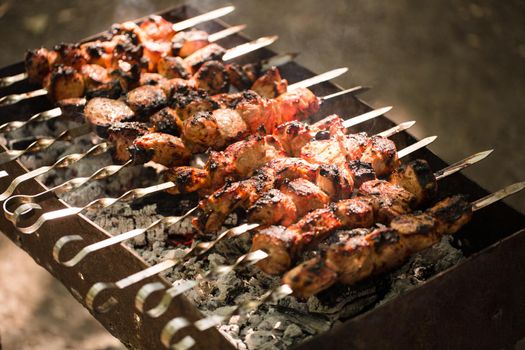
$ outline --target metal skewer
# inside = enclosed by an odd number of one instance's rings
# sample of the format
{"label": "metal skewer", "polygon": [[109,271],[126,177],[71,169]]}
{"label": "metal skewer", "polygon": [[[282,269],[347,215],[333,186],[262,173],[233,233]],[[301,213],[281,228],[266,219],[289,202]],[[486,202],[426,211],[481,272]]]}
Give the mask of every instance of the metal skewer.
{"label": "metal skewer", "polygon": [[210,11],[201,15],[196,16],[173,24],[172,29],[177,32],[187,29],[196,25],[202,23],[215,19],[219,18],[228,14],[235,10],[235,6],[230,5],[214,10]]}
{"label": "metal skewer", "polygon": [[57,160],[53,165],[40,167],[29,172],[19,176],[13,180],[4,192],[0,194],[0,201],[4,201],[12,195],[17,187],[22,183],[41,175],[42,175],[54,169],[59,168],[67,167],[87,157],[101,154],[105,152],[109,149],[109,145],[106,143],[101,143],[92,147],[87,151],[83,153],[79,153],[67,155]]}

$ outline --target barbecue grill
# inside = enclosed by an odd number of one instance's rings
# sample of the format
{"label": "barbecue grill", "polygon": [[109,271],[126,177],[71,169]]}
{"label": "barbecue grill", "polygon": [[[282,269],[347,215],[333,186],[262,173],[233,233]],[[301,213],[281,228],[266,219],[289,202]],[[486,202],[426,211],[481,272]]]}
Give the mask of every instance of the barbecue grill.
{"label": "barbecue grill", "polygon": [[[472,222],[455,237],[455,243],[467,257],[463,262],[438,274],[422,284],[384,304],[363,312],[328,331],[300,344],[297,349],[332,348],[379,348],[390,347],[403,348],[415,346],[469,348],[498,348],[511,346],[525,334],[525,322],[522,317],[525,307],[522,296],[525,291],[524,274],[519,253],[525,248],[525,216],[503,203],[496,203],[473,217]],[[96,282],[115,282],[147,268],[148,264],[135,252],[123,245],[114,245],[96,252],[73,267],[62,266],[53,258],[53,250],[57,242],[66,235],[79,234],[84,238],[62,252],[63,260],[71,258],[81,247],[112,237],[83,215],[69,216],[45,225],[32,235],[23,235],[1,214],[0,226],[5,234],[66,286],[77,300],[90,309],[94,316],[114,335],[130,348],[158,349],[177,343],[183,348],[186,343],[196,349],[223,348],[235,348],[215,327],[202,332],[192,326],[184,327],[171,338],[169,325],[176,325],[172,321],[183,317],[193,323],[204,316],[182,293],[171,300],[168,310],[159,317],[152,317],[136,308],[137,297],[144,286],[154,283],[158,290],[147,299],[147,309],[157,305],[171,284],[167,279],[157,274],[123,288],[114,288],[101,292],[100,299],[117,301],[108,312],[101,312],[95,305],[89,305],[88,293]],[[1,107],[3,122],[23,119],[53,107],[43,95],[11,106]],[[357,115],[371,110],[370,106],[355,96],[347,95],[342,98],[328,101],[316,115],[321,116],[333,113],[348,116]],[[474,200],[489,193],[464,176],[458,174],[440,182],[441,194],[467,193]],[[314,75],[311,71],[291,61],[280,68],[283,76],[291,82],[299,81]],[[0,178],[0,191],[6,189],[14,178],[28,172],[18,160],[0,166],[8,175]],[[200,12],[188,6],[182,6],[160,13],[172,23],[195,16]],[[360,129],[374,134],[395,125],[385,116],[358,125]],[[410,159],[425,158],[434,169],[441,169],[447,164],[429,150],[423,149],[409,155]],[[46,190],[45,185],[35,180],[30,180],[20,185],[13,194],[34,194]],[[54,196],[40,203],[44,212],[68,207],[67,203]],[[241,57],[240,62],[250,62],[270,58],[274,53],[266,48]],[[33,90],[24,80],[0,90],[1,96]],[[327,82],[311,88],[319,96],[341,91],[340,87]],[[393,137],[399,148],[412,144],[415,140],[410,134],[403,132]],[[0,76],[10,76],[24,71],[23,63],[18,63],[0,70]],[[219,19],[201,25],[207,32],[215,32],[228,26]],[[237,33],[225,40],[231,47],[250,40]]]}

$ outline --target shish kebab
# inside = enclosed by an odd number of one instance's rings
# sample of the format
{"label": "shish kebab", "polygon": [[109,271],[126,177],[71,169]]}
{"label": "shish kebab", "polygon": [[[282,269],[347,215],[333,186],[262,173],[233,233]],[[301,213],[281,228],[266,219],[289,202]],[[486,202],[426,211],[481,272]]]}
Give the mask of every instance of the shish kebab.
{"label": "shish kebab", "polygon": [[[210,91],[227,89],[231,84],[241,90],[249,88],[262,74],[273,66],[278,66],[291,61],[296,54],[282,54],[257,63],[240,66],[234,63],[225,64],[217,60],[206,61],[189,79],[175,78],[169,78],[157,73],[142,73],[138,71],[124,79],[121,75],[113,76],[109,75],[104,71],[93,79],[85,82],[73,75],[64,75],[62,80],[52,80],[64,84],[65,89],[56,89],[57,108],[35,114],[27,120],[10,122],[0,125],[0,132],[11,131],[32,122],[45,121],[76,112],[80,108],[84,106],[86,102],[84,98],[67,98],[71,93],[69,87],[77,85],[83,90],[82,84],[94,87],[88,97],[117,97],[129,90],[146,85],[160,85],[168,96],[175,90],[185,86],[191,89],[201,88]],[[262,46],[258,44],[249,43],[237,46],[227,51],[239,56]],[[144,90],[148,93],[147,87],[136,91],[134,95],[139,95],[139,91]],[[9,98],[8,96],[0,98],[0,102]],[[163,72],[166,76],[171,76],[169,72]],[[271,92],[261,89],[260,93]],[[269,40],[264,44],[270,44]]]}
{"label": "shish kebab", "polygon": [[[171,23],[158,16],[154,16],[144,21],[144,23],[137,27],[136,23],[128,22],[112,26],[112,30],[105,36],[109,40],[113,38],[113,32],[120,32],[119,27],[135,29],[135,35],[138,39],[154,41],[159,36],[161,24],[165,26],[171,24],[171,28],[164,28],[163,32],[167,32],[174,31],[181,41],[172,37],[173,46],[173,50],[177,50],[177,53],[185,53],[184,46],[188,42],[194,42],[193,46],[198,48],[207,45],[206,41],[214,41],[209,38],[206,40],[204,36],[198,40],[190,39],[189,41],[184,34],[177,33],[194,26],[223,16],[235,10],[235,6],[227,6],[175,23]],[[41,81],[41,77],[38,72],[42,69],[49,71],[51,62],[43,60],[41,68],[36,70],[30,69],[23,73],[12,76],[0,78],[0,87],[4,87],[27,78],[31,81]],[[110,44],[108,48],[102,40],[98,40],[90,43],[95,47],[91,49],[102,54],[107,52],[109,48],[110,53],[114,46]],[[31,77],[31,71],[37,73]],[[32,68],[32,64],[27,62],[28,65]],[[98,50],[100,45],[103,50]]]}
{"label": "shish kebab", "polygon": [[[25,93],[5,96],[0,99],[0,105],[12,104],[28,98],[45,95],[55,102],[62,99],[83,97],[86,93],[86,88],[89,88],[89,96],[103,95],[113,97],[134,87],[140,80],[142,70],[140,64],[135,62],[131,63],[121,61],[118,69],[109,72],[104,67],[94,64],[81,66],[85,68],[84,75],[72,66],[59,65],[52,72],[48,73],[44,81],[45,88]],[[218,60],[228,61],[247,53],[271,44],[278,39],[276,35],[269,37],[263,37],[248,43],[242,44],[230,49],[226,50],[216,44],[210,45],[198,50],[191,55],[185,58],[182,65],[171,62],[166,63],[166,69],[162,72],[169,76],[182,73],[188,77],[197,71],[204,64],[209,61]],[[241,67],[230,66],[229,74],[233,75],[246,74]],[[206,70],[214,70],[209,68]],[[239,78],[239,82],[243,81]]]}
{"label": "shish kebab", "polygon": [[[265,99],[258,96],[255,92],[223,94],[213,97],[203,91],[181,88],[171,95],[169,100],[164,93],[162,86],[145,86],[134,90],[127,94],[127,105],[124,101],[101,98],[93,98],[86,105],[82,114],[101,136],[116,144],[116,158],[121,161],[126,161],[131,157],[127,149],[137,137],[134,147],[135,150],[152,157],[156,161],[166,166],[185,164],[191,154],[203,150],[202,145],[197,144],[183,134],[183,140],[176,136],[182,131],[191,132],[192,128],[198,128],[198,123],[187,121],[192,120],[193,114],[199,115],[196,111],[208,110],[215,116],[213,120],[223,122],[219,130],[225,137],[222,142],[226,143],[245,136],[248,130],[241,134],[238,128],[233,130],[228,121],[237,120],[237,126],[242,123],[243,111],[239,106],[248,109],[258,104],[260,113],[264,113],[264,107],[285,112],[279,117],[294,119],[300,117],[304,118],[317,110],[309,111],[309,104],[305,105],[304,100],[312,99],[318,108],[317,98],[305,86],[313,85],[332,78],[346,72],[346,68],[331,71],[292,85],[289,90],[299,86],[295,91],[288,91],[274,99]],[[75,133],[75,137],[90,132],[88,124],[72,129],[68,129],[56,138],[39,138],[24,150],[13,150],[0,155],[0,163],[15,159],[29,152],[39,151]],[[254,89],[268,95],[277,95],[287,88],[286,80],[282,79],[276,68],[271,68],[253,84]],[[151,117],[152,128],[145,124],[137,123],[116,123],[119,121],[136,119],[147,120],[149,114],[162,108],[159,112]],[[337,97],[343,93],[339,93],[325,98]],[[356,92],[355,88],[345,92]],[[223,146],[216,143],[215,147]],[[232,106],[236,109],[227,108]]]}
{"label": "shish kebab", "polygon": [[[43,196],[48,193],[66,191],[80,186],[87,182],[109,177],[118,172],[128,165],[132,164],[131,160],[121,165],[112,165],[101,168],[88,177],[73,179],[63,183],[49,190],[31,197],[33,201]],[[63,157],[53,164],[49,166],[36,169],[31,172],[32,176],[37,176],[55,168],[68,166],[90,155],[96,155],[107,151],[110,146],[106,143],[101,143],[96,145],[86,152],[81,154],[74,154]],[[381,115],[384,111],[373,111],[357,117],[345,122],[348,126],[355,125],[370,119],[371,117]],[[22,179],[15,179],[12,183],[0,196],[5,199],[11,196],[16,187],[23,181],[26,181],[28,177],[26,176]],[[326,99],[338,96],[339,95],[361,89],[359,88],[350,89],[324,97]],[[171,188],[176,184],[169,182],[164,184],[163,188],[155,189],[154,191]],[[304,81],[311,83],[315,81],[311,78]],[[12,153],[14,151],[7,151]]]}
{"label": "shish kebab", "polygon": [[[74,213],[77,209],[81,211],[111,205],[117,201],[135,198],[159,191],[166,190],[177,187],[176,183],[169,181],[164,183],[147,188],[130,190],[118,198],[106,198],[98,199],[88,204],[82,208],[75,208]],[[22,195],[12,196],[11,195],[16,187],[13,187],[0,195],[0,201],[2,197],[4,201],[4,210],[9,220],[16,221],[18,216],[13,208],[13,203],[22,203],[35,202],[42,194],[37,194],[33,196],[26,196]],[[345,125],[356,125],[377,116],[381,115],[391,107],[376,110],[359,115],[345,121]],[[27,230],[19,226],[20,231],[27,233],[32,233],[46,221],[54,218],[61,217],[62,214],[52,212],[45,216],[50,218],[42,218],[43,221]],[[73,157],[74,160],[83,158],[84,154],[69,155],[65,158]],[[45,168],[53,168],[63,163],[63,160],[58,160],[57,163]],[[12,182],[18,184],[26,180],[27,176],[22,179],[16,179]],[[389,133],[399,129],[399,126],[386,131]],[[43,173],[37,169],[32,172],[37,172],[38,176]],[[72,215],[69,211],[63,215]],[[66,164],[70,165],[71,163],[69,159]],[[102,152],[105,150],[100,150],[97,152]],[[10,198],[6,200],[9,196]]]}
{"label": "shish kebab", "polygon": [[[25,93],[5,96],[0,99],[0,104],[11,104],[27,98],[38,96],[46,94],[53,101],[70,98],[78,98],[84,96],[88,90],[90,96],[104,95],[113,97],[135,86],[140,80],[141,72],[151,72],[145,75],[155,76],[158,72],[170,77],[188,78],[196,72],[207,62],[220,59],[224,61],[228,61],[247,53],[271,44],[277,39],[277,35],[261,38],[235,47],[227,50],[216,44],[211,44],[199,49],[185,58],[163,56],[158,60],[144,68],[140,60],[144,59],[141,44],[132,49],[126,46],[124,52],[118,52],[115,59],[118,64],[116,68],[109,68],[96,64],[87,64],[89,57],[83,57],[87,54],[74,44],[65,44],[58,48],[65,52],[59,56],[67,58],[66,62],[71,65],[58,65],[45,75],[43,79],[44,89]],[[248,73],[243,71],[242,67],[234,65],[228,65],[228,74],[238,77],[232,80],[242,84],[242,76]],[[42,52],[42,61],[48,62],[48,52]],[[234,29],[229,29],[225,34],[230,34]],[[214,71],[208,67],[208,71]]]}
{"label": "shish kebab", "polygon": [[[389,111],[392,107],[383,107],[345,121],[337,115],[331,115],[311,125],[294,120],[274,125],[268,125],[270,132],[266,135],[255,135],[243,140],[233,143],[222,152],[211,152],[203,169],[185,166],[172,168],[167,171],[165,178],[175,183],[176,187],[168,191],[172,194],[197,192],[209,194],[216,190],[228,182],[244,179],[252,175],[254,171],[273,159],[289,156],[299,156],[303,146],[310,142],[318,136],[322,138],[330,135],[330,131],[344,132],[344,130],[363,122],[381,115]],[[326,96],[325,99],[332,96]]]}
{"label": "shish kebab", "polygon": [[[201,171],[205,175],[204,180],[209,179],[210,170],[220,173],[212,190],[218,189],[199,204],[199,218],[195,220],[196,227],[206,232],[214,232],[219,229],[228,215],[237,208],[249,208],[268,190],[278,183],[277,179],[285,180],[285,186],[298,177],[317,182],[328,194],[348,196],[353,188],[352,170],[346,162],[358,160],[371,164],[378,176],[390,174],[399,164],[395,145],[383,135],[368,137],[364,134],[354,134],[346,135],[347,129],[344,120],[333,114],[310,127],[304,124],[285,124],[280,138],[266,136],[270,141],[259,138],[238,143],[229,147],[228,152],[212,154],[206,168]],[[228,181],[227,177],[245,178],[255,173],[252,178],[238,182]],[[177,176],[167,175],[175,181],[184,181],[178,171]],[[310,206],[297,203],[293,206],[307,210]],[[307,190],[304,186],[298,186],[297,190],[306,194]],[[289,130],[300,131],[299,127],[305,132],[292,134]],[[186,169],[193,175],[198,169]],[[227,161],[217,163],[220,156]],[[229,161],[228,156],[232,156],[236,163]],[[257,172],[258,167],[270,163]],[[404,128],[395,127],[395,133]],[[253,145],[258,143],[262,147],[258,149]],[[372,113],[368,118],[380,115]],[[285,158],[293,155],[299,158]],[[316,203],[309,200],[309,204]],[[282,145],[295,145],[288,147]]]}
{"label": "shish kebab", "polygon": [[[457,172],[487,157],[493,151],[486,151],[473,155],[446,168],[434,173],[427,162],[423,158],[402,165],[390,175],[389,181],[377,179],[371,168],[366,164],[352,164],[351,168],[358,169],[353,173],[358,175],[354,180],[357,196],[332,202],[317,209],[307,213],[299,220],[295,220],[293,224],[279,223],[283,226],[266,226],[256,232],[253,238],[252,250],[263,250],[270,256],[257,264],[265,272],[271,274],[280,274],[286,271],[291,265],[307,248],[318,244],[324,240],[334,231],[340,229],[366,228],[378,223],[387,224],[400,215],[408,214],[425,203],[429,203],[437,196],[438,186],[438,180]],[[279,209],[283,212],[282,196],[276,195],[277,199],[269,204],[268,199],[263,196],[252,208],[253,212],[248,215],[250,221],[258,222],[264,225],[275,225],[275,218],[265,216],[271,215],[274,209]]]}
{"label": "shish kebab", "polygon": [[[332,245],[324,249],[323,255],[306,262],[288,272],[284,277],[281,284],[254,300],[247,300],[237,305],[224,314],[209,316],[194,322],[181,317],[173,318],[166,326],[163,333],[163,343],[169,346],[173,337],[181,329],[192,325],[201,332],[218,325],[223,321],[236,314],[245,314],[257,308],[263,303],[271,300],[275,302],[291,294],[302,298],[306,298],[328,288],[336,282],[350,285],[366,278],[392,270],[403,264],[413,254],[428,248],[438,242],[443,236],[454,234],[469,223],[475,212],[524,189],[525,181],[508,186],[469,204],[462,195],[458,195],[446,198],[424,212],[400,216],[388,226],[369,231],[358,229],[334,236]],[[197,281],[191,280],[167,290],[161,303],[156,307],[146,312],[151,317],[159,317],[165,313],[174,297],[199,284]],[[152,294],[143,292],[136,304],[140,311],[144,311],[145,298]],[[231,266],[217,266],[215,274],[231,271]]]}
{"label": "shish kebab", "polygon": [[500,191],[474,202],[470,204],[461,194],[446,198],[427,210],[399,216],[393,219],[388,226],[369,230],[358,229],[334,234],[331,238],[328,247],[323,249],[320,255],[299,265],[285,274],[282,281],[290,287],[295,295],[305,298],[318,293],[337,282],[345,284],[353,284],[371,276],[383,273],[399,266],[406,261],[408,257],[437,243],[444,236],[456,233],[471,220],[473,212],[524,188],[525,182],[521,182],[510,186]]}

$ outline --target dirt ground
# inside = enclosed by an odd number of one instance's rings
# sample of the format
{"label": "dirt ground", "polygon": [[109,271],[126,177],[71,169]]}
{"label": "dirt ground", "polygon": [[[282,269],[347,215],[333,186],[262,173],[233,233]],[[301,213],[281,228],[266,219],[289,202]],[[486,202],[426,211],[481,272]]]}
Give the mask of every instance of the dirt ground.
{"label": "dirt ground", "polygon": [[[452,162],[472,153],[491,148],[497,149],[490,158],[465,173],[490,191],[525,178],[525,145],[523,138],[525,125],[525,3],[517,0],[504,2],[456,0],[431,1],[401,0],[390,2],[371,0],[302,1],[286,2],[274,0],[256,1],[231,0],[238,10],[224,19],[231,24],[247,23],[250,27],[245,32],[252,37],[269,34],[280,34],[280,39],[273,48],[281,52],[301,52],[297,62],[318,72],[347,65],[351,73],[335,81],[345,87],[363,85],[373,87],[363,98],[373,106],[392,105],[396,107],[389,115],[397,121],[418,120],[412,131],[417,137],[439,134],[439,139],[430,148],[447,161]],[[117,349],[121,347],[62,287],[24,253],[0,235],[0,328],[4,349]],[[19,61],[26,49],[42,45],[49,46],[61,41],[74,41],[107,28],[111,23],[134,18],[175,5],[181,1],[165,0],[148,1],[140,0],[94,1],[25,0],[21,1],[0,1],[0,66]],[[211,9],[221,6],[226,2],[193,0],[188,2],[200,8]],[[525,212],[525,197],[522,193],[508,202]]]}

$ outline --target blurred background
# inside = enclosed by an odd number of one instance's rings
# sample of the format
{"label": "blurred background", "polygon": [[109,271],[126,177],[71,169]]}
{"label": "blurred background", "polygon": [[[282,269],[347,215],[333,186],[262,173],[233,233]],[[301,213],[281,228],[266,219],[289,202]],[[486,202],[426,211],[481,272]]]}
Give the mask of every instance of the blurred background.
{"label": "blurred background", "polygon": [[[271,47],[278,52],[299,52],[298,62],[316,72],[320,72],[342,66],[348,66],[351,72],[335,81],[344,87],[363,85],[373,88],[361,97],[373,106],[392,105],[396,108],[388,114],[394,121],[418,120],[411,132],[418,138],[434,134],[440,137],[430,148],[449,163],[479,151],[496,148],[491,157],[464,173],[490,191],[525,178],[525,12],[525,2],[515,0],[502,3],[486,0],[448,0],[434,1],[400,0],[389,2],[375,0],[289,1],[266,0],[262,1],[203,1],[193,0],[185,2],[203,11],[214,9],[229,3],[236,5],[237,10],[223,19],[230,24],[248,23],[245,33],[251,37],[278,33],[280,40]],[[64,288],[20,250],[0,235],[0,332],[4,349],[118,349],[122,348],[68,293]],[[113,23],[140,17],[184,2],[171,0],[94,0],[90,1],[26,0],[22,1],[0,1],[0,66],[20,61],[26,49],[77,40],[106,29]],[[507,202],[524,212],[525,200],[522,194]]]}

